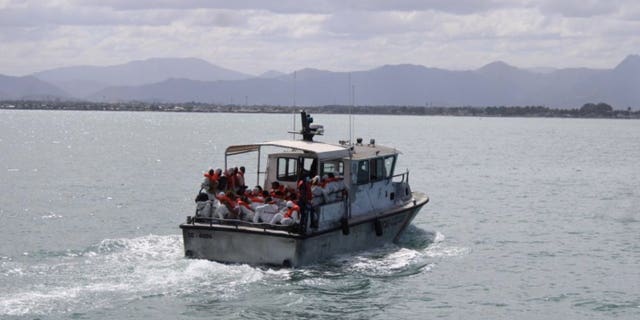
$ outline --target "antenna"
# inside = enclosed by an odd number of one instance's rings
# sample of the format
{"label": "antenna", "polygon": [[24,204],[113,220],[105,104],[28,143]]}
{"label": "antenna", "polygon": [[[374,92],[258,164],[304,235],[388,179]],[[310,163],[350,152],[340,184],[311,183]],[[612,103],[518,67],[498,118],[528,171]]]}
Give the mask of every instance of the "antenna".
{"label": "antenna", "polygon": [[[355,84],[353,84],[351,88],[352,96],[352,105],[354,108],[356,103],[355,92]],[[353,128],[350,130],[354,135],[355,133],[355,117],[351,117],[351,121],[350,126]],[[352,137],[349,138],[352,139]]]}
{"label": "antenna", "polygon": [[[296,130],[296,123],[295,119],[296,107],[297,84],[297,71],[294,71],[293,84],[293,108],[292,112],[293,126],[293,132],[297,131]],[[295,132],[293,135],[293,139],[295,140]]]}
{"label": "antenna", "polygon": [[296,98],[297,90],[296,85],[297,87],[297,71],[294,71],[293,84],[293,106],[295,111],[296,103]]}
{"label": "antenna", "polygon": [[352,88],[351,81],[351,72],[349,72],[348,77],[348,81],[349,101],[349,118],[348,116],[349,124],[349,144],[352,144],[353,139],[352,136],[352,103],[353,105],[352,93],[351,86]]}
{"label": "antenna", "polygon": [[295,107],[293,111],[292,109],[292,115],[293,129],[292,134],[293,140],[295,140],[296,124],[296,120],[295,118],[296,114]]}

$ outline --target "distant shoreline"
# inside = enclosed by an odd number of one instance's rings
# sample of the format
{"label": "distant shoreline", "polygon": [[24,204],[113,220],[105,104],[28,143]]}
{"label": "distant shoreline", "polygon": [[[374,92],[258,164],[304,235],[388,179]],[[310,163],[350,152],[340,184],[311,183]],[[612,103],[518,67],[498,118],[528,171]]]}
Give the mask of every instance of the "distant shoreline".
{"label": "distant shoreline", "polygon": [[124,111],[147,112],[187,112],[210,113],[270,113],[274,114],[291,113],[303,109],[313,113],[324,114],[349,114],[390,115],[439,116],[501,117],[561,118],[594,118],[617,119],[640,119],[640,111],[624,110],[617,110],[589,112],[579,109],[555,109],[542,106],[520,106],[456,107],[408,106],[351,106],[339,105],[317,106],[273,106],[261,105],[257,106],[235,105],[223,105],[200,103],[160,103],[138,102],[105,103],[73,101],[50,101],[19,100],[15,101],[0,101],[0,110],[58,110],[81,111]]}

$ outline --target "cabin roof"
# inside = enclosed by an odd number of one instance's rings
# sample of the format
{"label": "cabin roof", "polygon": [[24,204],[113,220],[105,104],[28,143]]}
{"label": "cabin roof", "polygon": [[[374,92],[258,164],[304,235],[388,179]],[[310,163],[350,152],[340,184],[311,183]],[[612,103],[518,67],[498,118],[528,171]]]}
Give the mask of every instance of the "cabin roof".
{"label": "cabin roof", "polygon": [[262,146],[269,146],[293,149],[308,152],[315,153],[320,160],[349,157],[349,149],[343,146],[330,144],[319,142],[296,140],[278,140],[274,141],[243,145],[237,145],[229,146],[226,150],[226,156],[258,151]]}
{"label": "cabin roof", "polygon": [[401,152],[394,148],[378,145],[355,145],[353,155],[352,153],[352,158],[357,160],[361,159],[365,159],[378,157],[397,154],[400,154]]}

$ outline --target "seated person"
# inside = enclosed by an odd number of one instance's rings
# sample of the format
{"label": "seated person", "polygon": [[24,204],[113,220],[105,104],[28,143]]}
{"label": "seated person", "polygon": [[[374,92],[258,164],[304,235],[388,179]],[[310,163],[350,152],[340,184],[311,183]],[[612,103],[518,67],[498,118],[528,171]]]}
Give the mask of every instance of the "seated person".
{"label": "seated person", "polygon": [[205,193],[199,193],[195,200],[196,204],[196,211],[195,216],[199,218],[212,218],[213,214],[217,207],[217,203],[209,199],[209,196]]}
{"label": "seated person", "polygon": [[340,199],[341,193],[345,188],[344,181],[336,177],[334,173],[328,173],[327,178],[323,182],[323,186],[326,197],[327,202],[332,202]]}
{"label": "seated person", "polygon": [[218,193],[217,199],[221,204],[216,210],[215,215],[220,219],[237,219],[240,214],[240,210],[236,201],[236,197],[234,193],[229,190],[226,194],[222,192]]}
{"label": "seated person", "polygon": [[254,209],[251,206],[251,202],[246,196],[242,196],[237,199],[237,201],[239,212],[239,217],[241,220],[253,222],[255,215]]}
{"label": "seated person", "polygon": [[253,221],[254,223],[265,222],[270,222],[274,216],[278,213],[279,209],[275,201],[271,197],[267,197],[264,204],[258,205],[255,210],[255,213]]}
{"label": "seated person", "polygon": [[274,216],[270,222],[270,224],[280,224],[288,226],[300,223],[301,214],[300,213],[300,209],[297,204],[292,201],[287,201],[286,208],[281,211]]}

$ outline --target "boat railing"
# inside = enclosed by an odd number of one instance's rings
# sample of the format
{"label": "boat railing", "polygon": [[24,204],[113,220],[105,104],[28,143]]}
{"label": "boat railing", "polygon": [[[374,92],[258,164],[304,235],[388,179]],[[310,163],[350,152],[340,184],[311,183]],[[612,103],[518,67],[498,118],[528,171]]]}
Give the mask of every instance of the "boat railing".
{"label": "boat railing", "polygon": [[196,223],[209,225],[211,228],[215,225],[224,225],[234,227],[237,229],[242,226],[255,228],[262,229],[266,232],[268,230],[279,230],[291,232],[295,231],[296,227],[277,224],[261,223],[255,223],[253,222],[235,219],[224,219],[209,217],[205,217],[187,216],[186,224],[196,225]]}
{"label": "boat railing", "polygon": [[[405,172],[394,175],[393,175],[391,180],[394,182],[403,183],[409,183],[409,171],[408,168]],[[398,180],[399,177],[399,182]]]}

